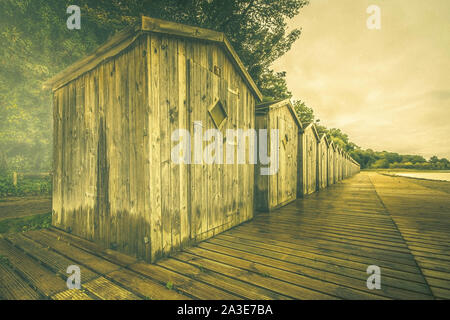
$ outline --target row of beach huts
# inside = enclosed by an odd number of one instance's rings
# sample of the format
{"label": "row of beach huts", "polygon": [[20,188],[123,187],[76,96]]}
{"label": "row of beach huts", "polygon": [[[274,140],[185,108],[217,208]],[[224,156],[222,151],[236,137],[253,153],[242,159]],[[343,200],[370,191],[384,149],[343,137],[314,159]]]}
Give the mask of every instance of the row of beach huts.
{"label": "row of beach huts", "polygon": [[[151,262],[182,248],[212,236],[253,218],[256,211],[269,211],[349,177],[359,171],[359,165],[346,153],[325,137],[319,137],[314,124],[303,127],[289,100],[262,104],[262,95],[223,33],[146,17],[142,17],[139,24],[116,35],[90,55],[49,80],[45,85],[53,91],[54,162],[53,167],[53,207],[52,224],[58,228],[109,247]],[[173,134],[178,128],[193,133],[214,129],[224,133],[228,130],[278,129],[278,170],[272,175],[260,175],[261,163],[192,163],[171,161],[172,151],[180,143]],[[233,150],[236,142],[224,139],[217,142]]]}
{"label": "row of beach huts", "polygon": [[[255,209],[260,210],[272,210],[284,205],[296,199],[323,189],[355,174],[360,171],[360,165],[338,146],[328,139],[325,134],[320,137],[314,123],[303,126],[295,111],[293,106],[289,99],[281,101],[260,104],[255,107],[256,123],[256,129],[279,129],[279,165],[278,172],[273,175],[261,175],[256,169],[255,176]],[[258,162],[257,169],[261,165]]]}

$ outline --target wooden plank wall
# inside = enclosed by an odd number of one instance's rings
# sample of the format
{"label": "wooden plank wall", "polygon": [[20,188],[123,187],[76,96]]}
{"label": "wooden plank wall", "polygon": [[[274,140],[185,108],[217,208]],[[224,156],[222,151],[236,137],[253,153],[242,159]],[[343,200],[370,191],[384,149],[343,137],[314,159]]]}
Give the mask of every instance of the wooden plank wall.
{"label": "wooden plank wall", "polygon": [[328,186],[329,186],[335,183],[334,178],[334,147],[332,143],[331,143],[328,148],[328,160],[327,162],[328,166],[327,170],[328,174],[328,181],[327,179]]}
{"label": "wooden plank wall", "polygon": [[[215,127],[207,110],[216,98],[220,99],[227,110],[228,118],[220,132],[225,136],[227,129],[245,129],[256,128],[254,115],[255,99],[249,89],[223,49],[214,44],[199,40],[188,40],[178,37],[149,33],[148,38],[150,57],[150,122],[153,126],[151,140],[151,157],[153,161],[150,177],[151,183],[156,193],[152,209],[152,261],[192,242],[203,240],[252,218],[253,212],[254,164],[241,164],[211,164],[175,165],[170,160],[170,150],[180,142],[171,140],[171,133],[178,128],[189,130],[193,138],[195,121],[201,121],[203,133]],[[223,143],[224,149],[224,163],[226,158],[226,144],[238,144],[232,141],[227,141]],[[191,157],[192,161],[197,151],[193,146]],[[203,149],[209,143],[204,142]],[[238,153],[235,149],[235,161]]]}
{"label": "wooden plank wall", "polygon": [[104,246],[149,259],[151,246],[144,240],[150,238],[150,217],[148,207],[149,191],[148,136],[149,132],[147,96],[147,70],[144,52],[146,48],[146,38],[141,38],[115,58],[107,61],[55,91],[54,96],[54,162],[53,225],[90,240],[101,242]]}
{"label": "wooden plank wall", "polygon": [[[202,164],[198,165],[176,164],[171,160],[171,151],[178,142],[172,140],[172,133],[177,129],[193,129],[193,121],[202,121],[206,128],[213,128],[212,122],[207,109],[215,97],[223,100],[229,116],[223,129],[247,129],[255,127],[254,111],[255,98],[223,49],[212,43],[157,34],[145,34],[126,50],[54,92],[54,163],[54,173],[53,222],[55,226],[113,249],[151,261],[193,242],[207,238],[253,217],[254,164],[243,164]],[[188,70],[188,60],[199,66],[193,73]]]}
{"label": "wooden plank wall", "polygon": [[[323,189],[342,180],[352,176],[360,171],[360,165],[345,152],[337,146],[332,143],[328,144],[324,137],[318,142],[312,127],[307,127],[304,132],[299,132],[299,157],[301,161],[298,172],[298,181],[300,181],[300,187],[297,189],[302,191],[298,193],[297,197],[301,197],[312,193],[318,190]],[[312,151],[315,145],[317,149],[316,153]],[[313,164],[316,163],[315,169]]]}
{"label": "wooden plank wall", "polygon": [[[255,194],[254,202],[255,210],[262,211],[269,210],[269,193],[271,192],[269,189],[269,176],[260,174],[262,166],[260,161],[257,161],[254,174],[255,182],[254,190]],[[260,114],[255,116],[256,128],[259,130],[268,129],[268,114]],[[270,141],[270,131],[268,131],[267,136],[267,144],[269,149]]]}
{"label": "wooden plank wall", "polygon": [[318,148],[318,161],[317,159],[318,167],[318,187],[319,189],[323,189],[327,187],[328,185],[328,146],[327,141],[323,138],[319,141]]}
{"label": "wooden plank wall", "polygon": [[[232,145],[234,149],[234,164],[177,164],[171,161],[171,150],[180,142],[172,139],[174,130],[185,129],[194,134],[194,121],[201,121],[204,131],[215,127],[207,110],[215,99],[221,99],[229,116],[221,130],[224,137],[227,129],[255,129],[255,97],[222,47],[209,42],[159,34],[148,33],[142,35],[127,49],[54,92],[54,158],[53,225],[87,239],[95,241],[105,246],[152,262],[187,245],[210,237],[252,218],[256,201],[266,201],[271,206],[278,206],[295,199],[296,193],[308,194],[316,191],[318,142],[311,127],[298,137],[298,129],[286,108],[281,108],[279,113],[257,125],[271,128],[282,119],[284,129],[289,141],[280,161],[278,174],[267,178],[267,199],[254,194],[255,168],[246,153],[245,164],[237,164],[237,141],[223,140],[223,157],[226,162],[226,145]],[[347,174],[342,171],[343,156],[336,152],[334,167],[340,174],[333,174],[340,179]],[[196,152],[192,148],[191,161]],[[254,150],[250,144],[246,150]],[[300,159],[298,150],[302,151]]]}
{"label": "wooden plank wall", "polygon": [[[257,130],[267,128],[270,130],[279,129],[279,142],[278,140],[279,152],[278,171],[272,175],[259,175],[260,171],[255,171],[255,177],[256,181],[255,190],[256,194],[255,201],[257,201],[256,206],[257,210],[271,210],[293,201],[297,198],[297,190],[298,154],[298,126],[287,106],[283,106],[269,110],[266,114],[257,116]],[[269,140],[269,145],[273,142]],[[268,134],[270,139],[270,131]]]}
{"label": "wooden plank wall", "polygon": [[149,122],[151,126],[149,137],[150,188],[151,244],[151,262],[165,254],[168,254],[190,240],[190,227],[188,188],[189,171],[186,163],[176,164],[171,161],[171,150],[177,142],[172,140],[172,133],[177,129],[187,129],[188,117],[186,79],[187,75],[186,44],[185,40],[153,34],[145,34],[147,46],[146,55],[149,72],[148,87]]}
{"label": "wooden plank wall", "polygon": [[275,120],[283,124],[282,128],[279,124],[279,151],[280,157],[278,165],[278,171],[276,175],[269,176],[269,184],[275,186],[275,182],[277,186],[276,194],[277,192],[277,197],[273,196],[270,206],[272,208],[278,207],[296,199],[297,189],[297,167],[298,131],[298,126],[289,110],[287,106],[286,107],[278,108],[269,113],[270,121],[274,124]]}
{"label": "wooden plank wall", "polygon": [[317,189],[317,158],[318,142],[316,136],[313,131],[313,127],[307,127],[302,135],[302,157],[304,165],[303,166],[303,194],[309,194],[314,193]]}
{"label": "wooden plank wall", "polygon": [[337,178],[336,180],[337,182],[342,180],[341,177],[342,172],[341,169],[341,153],[339,147],[336,150],[336,162]]}

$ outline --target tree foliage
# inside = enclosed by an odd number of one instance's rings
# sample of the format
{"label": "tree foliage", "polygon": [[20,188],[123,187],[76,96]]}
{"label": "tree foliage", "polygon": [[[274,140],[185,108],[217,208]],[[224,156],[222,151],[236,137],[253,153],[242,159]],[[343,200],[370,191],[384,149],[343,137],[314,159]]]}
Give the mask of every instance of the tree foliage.
{"label": "tree foliage", "polygon": [[[68,6],[74,4],[71,0],[0,0],[0,175],[6,175],[11,171],[49,171],[51,167],[52,118],[50,93],[42,91],[41,83],[94,50],[116,32],[136,22],[143,15],[216,30],[225,33],[262,92],[265,100],[289,99],[292,95],[287,88],[285,72],[275,72],[269,68],[272,63],[287,52],[300,35],[301,29],[288,30],[286,21],[298,14],[302,7],[308,4],[307,0],[133,0],[78,0],[76,4],[81,7],[82,21],[81,30],[67,30],[66,23]],[[320,134],[326,134],[328,138],[352,155],[364,168],[375,167],[397,167],[449,168],[448,160],[434,157],[428,161],[419,156],[399,155],[394,153],[363,150],[350,141],[348,135],[335,128],[329,129],[320,124],[320,120],[315,118],[313,109],[300,100],[293,103],[303,123],[315,123]]]}
{"label": "tree foliage", "polygon": [[399,168],[425,170],[446,170],[450,169],[450,163],[448,159],[444,158],[440,159],[436,156],[431,157],[428,161],[420,155],[403,155],[396,153],[383,151],[381,152],[377,152],[370,149],[364,150],[360,149],[356,149],[349,154],[360,163],[362,168],[383,169],[394,169]]}
{"label": "tree foliage", "polygon": [[[46,171],[51,169],[52,118],[50,92],[42,92],[42,82],[91,52],[109,37],[119,30],[136,22],[143,15],[216,30],[225,33],[262,92],[264,96],[274,99],[290,97],[283,72],[279,73],[272,71],[269,67],[275,60],[287,52],[300,35],[299,28],[288,32],[286,20],[298,14],[300,9],[307,4],[307,0],[151,0],[79,0],[75,3],[69,0],[0,0],[0,162],[6,159],[9,170],[28,171]],[[67,14],[67,6],[77,4],[81,9],[81,30],[68,30],[66,26]]]}

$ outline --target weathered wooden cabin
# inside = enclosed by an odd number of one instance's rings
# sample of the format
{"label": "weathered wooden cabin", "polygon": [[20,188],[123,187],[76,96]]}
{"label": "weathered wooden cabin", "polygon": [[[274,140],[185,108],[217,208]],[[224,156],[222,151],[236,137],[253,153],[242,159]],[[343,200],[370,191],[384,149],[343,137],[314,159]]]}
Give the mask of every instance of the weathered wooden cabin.
{"label": "weathered wooden cabin", "polygon": [[360,172],[360,167],[359,163],[352,158],[351,157],[352,163],[352,175],[354,175]]}
{"label": "weathered wooden cabin", "polygon": [[354,173],[352,174],[356,174],[360,172],[360,165],[357,161],[353,160],[354,162]]}
{"label": "weathered wooden cabin", "polygon": [[317,181],[318,179],[317,174],[318,170],[317,167],[318,149],[319,135],[313,122],[303,129],[300,140],[301,165],[301,176],[300,183],[302,191],[301,195],[305,195],[313,193],[317,190]]}
{"label": "weathered wooden cabin", "polygon": [[339,181],[343,180],[343,163],[344,161],[343,156],[344,152],[339,146],[338,151],[338,179]]}
{"label": "weathered wooden cabin", "polygon": [[[261,99],[261,94],[227,39],[222,33],[146,17],[142,17],[139,24],[116,35],[91,55],[76,63],[46,83],[53,91],[54,123],[54,138],[53,225],[77,235],[151,262],[187,244],[207,238],[252,218],[254,206],[254,163],[239,164],[204,163],[202,149],[206,144],[201,135],[209,129],[219,129],[223,134],[226,129],[255,129],[255,106]],[[236,145],[235,141],[226,141],[216,135],[218,145]],[[186,143],[190,136],[191,147]]]}
{"label": "weathered wooden cabin", "polygon": [[338,178],[338,146],[337,144],[333,144],[334,148],[333,153],[334,151],[333,160],[333,176],[334,183],[337,183],[339,181]]}
{"label": "weathered wooden cabin", "polygon": [[328,168],[327,167],[328,175],[328,186],[329,186],[335,183],[334,176],[334,165],[335,147],[333,141],[330,141],[328,147],[328,162],[327,160]]}
{"label": "weathered wooden cabin", "polygon": [[343,181],[346,177],[345,176],[346,158],[346,152],[343,150],[341,150],[342,154],[341,156],[342,162],[341,166],[342,174],[342,179]]}
{"label": "weathered wooden cabin", "polygon": [[345,151],[344,156],[344,175],[343,173],[344,179],[345,179],[349,177],[349,156]]}
{"label": "weathered wooden cabin", "polygon": [[340,181],[340,147],[337,145],[335,145],[335,181],[336,183]]}
{"label": "weathered wooden cabin", "polygon": [[317,182],[319,191],[321,189],[327,188],[328,184],[328,148],[329,144],[325,134],[320,138],[320,140],[318,146],[318,157],[317,161],[318,165],[318,180]]}
{"label": "weathered wooden cabin", "polygon": [[278,139],[277,143],[279,152],[278,155],[278,169],[274,174],[268,175],[262,175],[260,171],[260,162],[255,167],[255,208],[260,211],[272,210],[288,203],[296,199],[299,186],[298,171],[298,166],[301,162],[300,157],[298,139],[302,129],[301,123],[297,116],[292,104],[289,99],[281,101],[271,102],[261,104],[256,106],[256,117],[255,121],[257,130],[264,129],[268,131],[268,145],[274,144],[269,131],[274,130],[278,130]]}

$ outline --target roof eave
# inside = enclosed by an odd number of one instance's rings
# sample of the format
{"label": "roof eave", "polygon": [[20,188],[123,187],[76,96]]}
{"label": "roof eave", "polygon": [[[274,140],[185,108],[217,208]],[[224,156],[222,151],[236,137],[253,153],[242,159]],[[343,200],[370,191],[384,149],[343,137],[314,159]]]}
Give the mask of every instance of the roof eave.
{"label": "roof eave", "polygon": [[56,90],[62,86],[75,79],[84,73],[90,71],[105,60],[118,54],[131,44],[143,32],[151,32],[175,35],[188,38],[199,39],[213,42],[219,44],[224,49],[235,66],[241,75],[258,102],[262,101],[262,95],[258,88],[230,43],[223,33],[211,30],[181,24],[143,16],[138,24],[129,27],[120,32],[115,35],[91,54],[75,63],[45,82],[43,86],[46,89]]}

